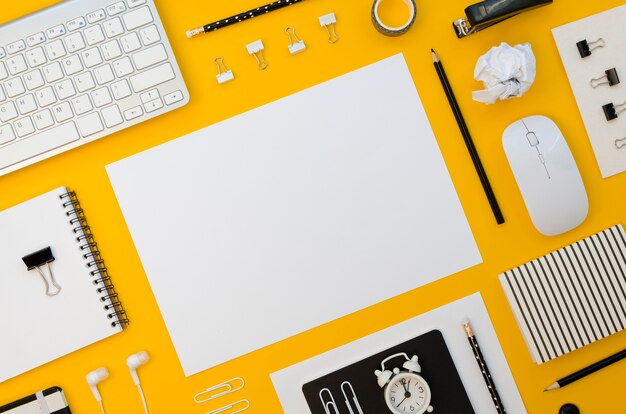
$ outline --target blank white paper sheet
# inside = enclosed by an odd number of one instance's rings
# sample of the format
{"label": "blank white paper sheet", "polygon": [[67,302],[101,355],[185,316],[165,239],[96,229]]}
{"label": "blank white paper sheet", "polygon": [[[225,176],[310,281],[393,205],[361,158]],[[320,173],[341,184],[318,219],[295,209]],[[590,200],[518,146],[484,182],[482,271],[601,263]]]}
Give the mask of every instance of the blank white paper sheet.
{"label": "blank white paper sheet", "polygon": [[107,166],[108,174],[184,370],[188,376],[480,263],[481,257],[402,54],[384,60]]}

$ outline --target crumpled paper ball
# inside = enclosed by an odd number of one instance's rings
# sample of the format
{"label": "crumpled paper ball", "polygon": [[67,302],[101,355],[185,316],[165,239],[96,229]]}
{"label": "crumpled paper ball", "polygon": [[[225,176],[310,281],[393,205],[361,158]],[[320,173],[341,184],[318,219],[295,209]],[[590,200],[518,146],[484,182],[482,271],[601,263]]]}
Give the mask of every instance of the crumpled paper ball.
{"label": "crumpled paper ball", "polygon": [[472,92],[472,96],[474,100],[488,104],[493,104],[499,99],[506,99],[522,96],[534,82],[536,74],[536,60],[529,43],[517,45],[513,47],[504,42],[499,46],[493,47],[484,55],[479,58],[474,71],[474,78],[484,83],[485,89]]}

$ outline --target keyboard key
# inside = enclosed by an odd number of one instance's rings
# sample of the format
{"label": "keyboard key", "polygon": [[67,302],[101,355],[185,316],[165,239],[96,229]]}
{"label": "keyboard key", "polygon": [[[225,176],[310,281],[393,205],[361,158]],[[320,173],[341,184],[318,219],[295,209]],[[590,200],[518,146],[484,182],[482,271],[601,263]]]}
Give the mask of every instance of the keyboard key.
{"label": "keyboard key", "polygon": [[106,108],[102,109],[101,113],[105,124],[109,129],[120,124],[124,121],[118,106],[117,105],[113,105]]}
{"label": "keyboard key", "polygon": [[7,122],[13,119],[17,118],[18,114],[15,106],[13,102],[11,101],[10,101],[0,105],[0,121],[5,122]]}
{"label": "keyboard key", "polygon": [[8,73],[5,64],[2,62],[0,62],[0,80],[3,80],[7,78],[8,77]]}
{"label": "keyboard key", "polygon": [[36,92],[35,96],[40,107],[45,107],[56,102],[56,97],[53,91],[52,87],[49,86]]}
{"label": "keyboard key", "polygon": [[55,89],[59,100],[63,100],[75,95],[76,95],[76,91],[73,84],[71,79],[65,79],[55,85]]}
{"label": "keyboard key", "polygon": [[2,145],[12,141],[15,139],[15,135],[13,130],[10,124],[8,124],[0,126],[0,145]]}
{"label": "keyboard key", "polygon": [[123,12],[126,11],[126,7],[124,3],[125,2],[120,1],[120,2],[107,6],[107,11],[110,16],[113,16]]}
{"label": "keyboard key", "polygon": [[122,55],[122,52],[120,48],[119,44],[117,40],[113,40],[106,43],[101,46],[102,53],[104,57],[107,61],[118,57]]}
{"label": "keyboard key", "polygon": [[140,100],[141,98],[142,103],[146,103],[155,99],[160,98],[160,95],[158,90],[157,89],[153,89],[140,95]]}
{"label": "keyboard key", "polygon": [[131,31],[137,28],[147,24],[153,22],[153,18],[148,5],[125,14],[122,16],[125,24],[128,31]]}
{"label": "keyboard key", "polygon": [[146,0],[127,0],[129,8],[133,8],[143,4],[145,4]]}
{"label": "keyboard key", "polygon": [[33,119],[36,127],[40,130],[47,128],[53,125],[54,121],[51,113],[49,109],[45,109],[39,112],[38,112],[33,115]]}
{"label": "keyboard key", "polygon": [[78,52],[86,47],[84,39],[81,33],[77,32],[70,35],[64,38],[65,43],[67,50],[71,53]]}
{"label": "keyboard key", "polygon": [[24,160],[62,146],[77,140],[80,138],[74,122],[72,122],[41,132],[26,139],[18,141],[0,149],[0,169],[8,167]]}
{"label": "keyboard key", "polygon": [[21,97],[16,100],[17,106],[20,114],[25,115],[34,111],[38,108],[34,98],[32,94],[28,94]]}
{"label": "keyboard key", "polygon": [[2,102],[6,100],[6,96],[3,89],[2,88],[1,86],[0,88],[0,102]]}
{"label": "keyboard key", "polygon": [[73,55],[62,60],[62,65],[64,69],[67,76],[70,76],[79,72],[83,71],[83,67],[78,55]]}
{"label": "keyboard key", "polygon": [[183,100],[183,95],[182,91],[178,90],[178,91],[173,92],[164,96],[164,100],[166,104],[167,105],[171,105],[175,103]]}
{"label": "keyboard key", "polygon": [[11,55],[22,51],[26,49],[26,45],[24,41],[23,40],[19,40],[17,41],[12,43],[6,46],[8,54]]}
{"label": "keyboard key", "polygon": [[46,30],[46,34],[49,39],[53,39],[63,35],[66,33],[66,29],[65,29],[64,25],[59,25]]}
{"label": "keyboard key", "polygon": [[130,58],[126,57],[113,62],[113,67],[116,74],[118,78],[124,77],[130,74],[134,71]]}
{"label": "keyboard key", "polygon": [[89,68],[93,67],[103,62],[102,57],[98,48],[92,48],[82,52],[82,56],[86,67]]}
{"label": "keyboard key", "polygon": [[53,113],[57,123],[60,123],[72,118],[74,116],[71,108],[69,102],[62,102],[62,103],[52,108]]}
{"label": "keyboard key", "polygon": [[18,120],[14,122],[14,126],[17,134],[19,138],[32,134],[35,130],[33,123],[29,116]]}
{"label": "keyboard key", "polygon": [[133,88],[136,93],[142,92],[162,83],[175,78],[175,74],[170,63],[167,62],[146,71],[140,74],[136,75],[130,77],[130,82]]}
{"label": "keyboard key", "polygon": [[71,32],[82,28],[86,26],[86,22],[84,18],[83,17],[79,17],[77,18],[72,20],[68,22],[67,23],[67,30]]}
{"label": "keyboard key", "polygon": [[120,20],[117,16],[116,18],[106,21],[103,25],[106,34],[108,38],[112,38],[121,34],[124,33],[124,29]]}
{"label": "keyboard key", "polygon": [[144,106],[146,113],[149,113],[157,110],[162,108],[163,107],[163,103],[161,99],[159,98],[152,101],[146,103]]}
{"label": "keyboard key", "polygon": [[66,52],[62,39],[58,39],[45,45],[46,52],[48,56],[49,60],[54,60],[65,56]]}
{"label": "keyboard key", "polygon": [[41,71],[37,69],[27,73],[23,76],[27,90],[33,90],[39,88],[45,84]]}
{"label": "keyboard key", "polygon": [[127,121],[137,118],[143,115],[143,110],[141,106],[136,106],[124,112],[124,116]]}
{"label": "keyboard key", "polygon": [[161,40],[157,27],[153,25],[140,30],[140,35],[144,45],[150,45],[157,42]]}
{"label": "keyboard key", "polygon": [[110,85],[113,95],[116,100],[119,100],[129,96],[132,94],[130,87],[127,80],[123,79]]}
{"label": "keyboard key", "polygon": [[91,92],[91,96],[93,100],[95,107],[99,108],[109,104],[113,101],[107,87],[102,87],[104,88],[97,89]]}
{"label": "keyboard key", "polygon": [[120,39],[124,52],[129,53],[134,51],[140,48],[141,44],[139,38],[137,34],[134,32],[124,36]]}
{"label": "keyboard key", "polygon": [[106,15],[103,9],[100,9],[93,12],[87,14],[87,20],[90,24],[93,23],[103,20],[106,16]]}
{"label": "keyboard key", "polygon": [[47,62],[43,48],[37,47],[26,52],[26,58],[30,67],[33,68],[37,67]]}
{"label": "keyboard key", "polygon": [[5,49],[0,47],[0,58],[2,58],[6,57],[6,53]]}
{"label": "keyboard key", "polygon": [[6,62],[10,75],[15,75],[23,72],[27,70],[27,65],[23,55],[17,55],[7,59]]}
{"label": "keyboard key", "polygon": [[20,95],[25,92],[24,84],[20,78],[13,78],[4,82],[4,87],[9,98],[12,98]]}
{"label": "keyboard key", "polygon": [[44,76],[47,82],[50,83],[54,82],[64,77],[63,72],[61,66],[57,61],[51,64],[43,67]]}
{"label": "keyboard key", "polygon": [[90,72],[86,72],[77,76],[75,79],[75,83],[78,90],[81,93],[94,88],[96,86],[92,75]]}
{"label": "keyboard key", "polygon": [[82,115],[89,112],[93,109],[91,102],[87,94],[81,95],[72,99],[71,102],[75,112],[77,116]]}
{"label": "keyboard key", "polygon": [[88,27],[84,32],[85,37],[87,44],[91,46],[101,42],[106,39],[100,25],[94,25],[96,26]]}
{"label": "keyboard key", "polygon": [[101,121],[99,114],[95,112],[81,118],[78,118],[77,122],[80,132],[83,137],[87,137],[96,133],[101,132],[104,128]]}
{"label": "keyboard key", "polygon": [[160,62],[167,60],[167,54],[163,45],[164,44],[159,44],[143,50],[134,54],[132,58],[135,64],[135,67],[139,70],[141,70]]}
{"label": "keyboard key", "polygon": [[46,38],[43,32],[40,32],[27,37],[26,41],[28,45],[28,46],[32,47],[42,43],[46,40]]}
{"label": "keyboard key", "polygon": [[110,65],[106,64],[95,69],[93,73],[94,76],[98,85],[102,85],[114,81],[115,77],[112,70]]}

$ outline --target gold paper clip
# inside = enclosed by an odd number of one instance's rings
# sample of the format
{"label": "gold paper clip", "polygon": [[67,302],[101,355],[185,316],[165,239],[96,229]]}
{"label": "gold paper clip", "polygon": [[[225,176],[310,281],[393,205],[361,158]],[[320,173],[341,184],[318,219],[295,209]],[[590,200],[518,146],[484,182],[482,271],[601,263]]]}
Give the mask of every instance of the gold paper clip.
{"label": "gold paper clip", "polygon": [[233,408],[234,407],[240,404],[245,404],[245,405],[235,411],[232,411],[228,413],[230,414],[234,414],[239,413],[246,410],[250,407],[250,403],[247,399],[243,399],[233,403],[211,411],[210,411],[205,414],[217,414],[222,413]]}
{"label": "gold paper clip", "polygon": [[[242,389],[245,385],[244,379],[240,377],[236,377],[229,380],[206,389],[207,390],[197,393],[194,397],[194,401],[199,404],[207,402],[220,397]],[[235,383],[239,383],[238,386],[233,386]],[[208,397],[200,398],[207,395],[208,393]],[[218,391],[212,395],[211,395],[214,391]]]}
{"label": "gold paper clip", "polygon": [[328,40],[330,44],[335,43],[339,41],[339,37],[336,32],[335,27],[337,22],[336,17],[334,13],[329,13],[329,14],[321,16],[319,18],[320,25],[325,28],[329,36]]}
{"label": "gold paper clip", "polygon": [[262,40],[258,40],[251,43],[246,46],[247,50],[250,55],[254,56],[257,61],[258,67],[261,71],[262,70],[266,69],[269,65],[265,59],[263,54],[264,46]]}

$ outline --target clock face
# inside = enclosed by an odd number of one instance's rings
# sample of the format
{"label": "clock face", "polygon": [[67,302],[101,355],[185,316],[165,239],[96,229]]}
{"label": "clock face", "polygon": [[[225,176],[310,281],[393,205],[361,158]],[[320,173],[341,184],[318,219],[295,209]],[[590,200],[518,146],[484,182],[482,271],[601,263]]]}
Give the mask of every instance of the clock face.
{"label": "clock face", "polygon": [[430,388],[424,379],[417,374],[405,372],[397,375],[392,378],[385,391],[385,398],[388,406],[392,413],[396,414],[421,414],[427,411],[430,405],[431,397]]}

